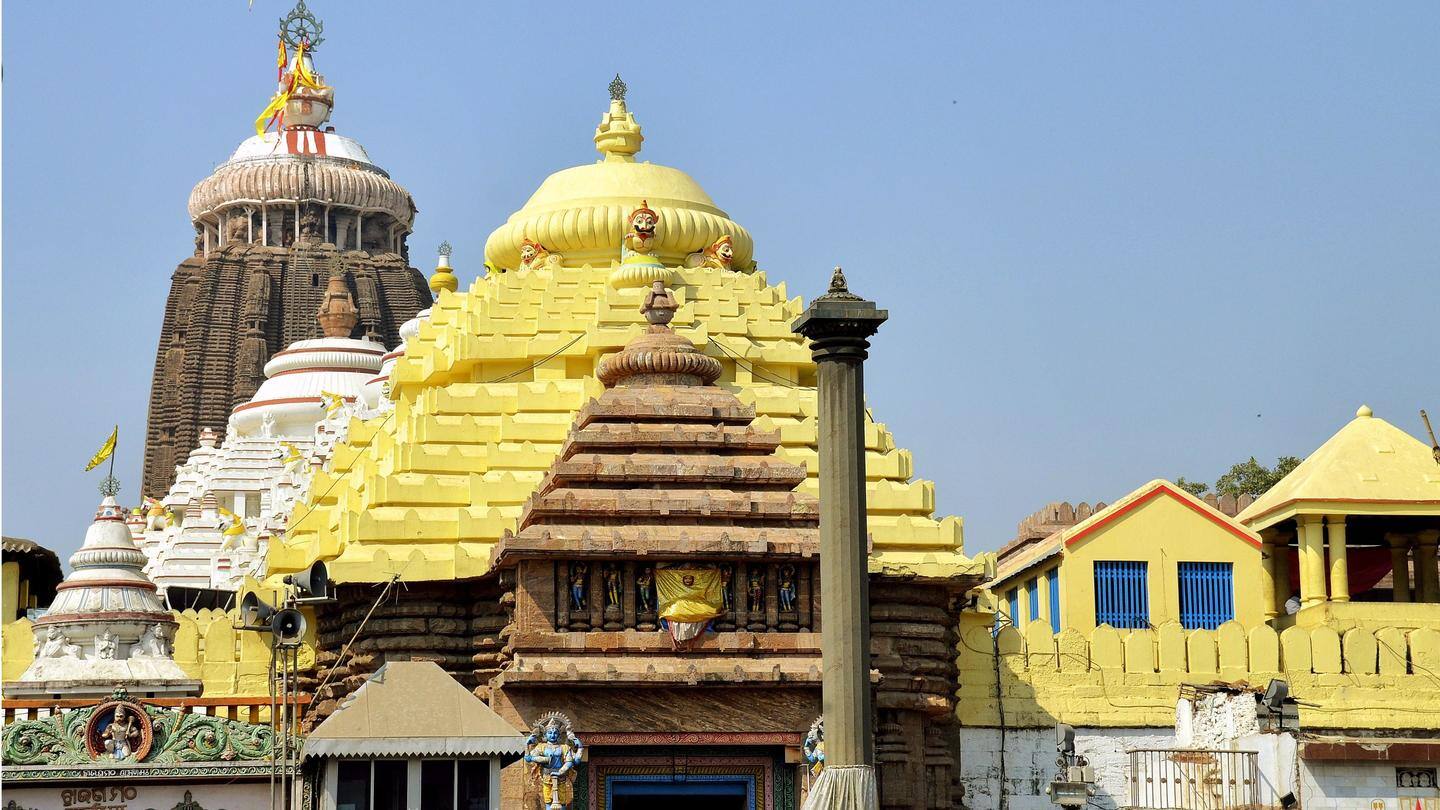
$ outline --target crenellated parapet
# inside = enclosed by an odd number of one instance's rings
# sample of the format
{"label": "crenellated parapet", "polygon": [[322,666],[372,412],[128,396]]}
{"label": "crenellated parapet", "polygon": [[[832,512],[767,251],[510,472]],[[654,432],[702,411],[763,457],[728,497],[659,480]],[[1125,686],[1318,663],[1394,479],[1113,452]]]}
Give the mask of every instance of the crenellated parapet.
{"label": "crenellated parapet", "polygon": [[1087,634],[1068,628],[1055,635],[1047,622],[1034,621],[1022,630],[1006,625],[995,634],[993,613],[963,613],[957,661],[960,684],[956,714],[962,726],[997,727],[1002,719],[1006,727],[1042,728],[1061,723],[1091,727],[1163,727],[1173,725],[1181,686],[1223,683],[1263,689],[1272,678],[1288,681],[1291,695],[1307,704],[1300,707],[1301,729],[1440,729],[1440,715],[1414,709],[1440,700],[1440,630],[1385,628],[1379,630],[1290,627],[1278,632],[1267,624],[1248,628],[1232,621],[1215,630],[1186,630],[1173,621],[1153,629],[1119,630],[1104,625]]}

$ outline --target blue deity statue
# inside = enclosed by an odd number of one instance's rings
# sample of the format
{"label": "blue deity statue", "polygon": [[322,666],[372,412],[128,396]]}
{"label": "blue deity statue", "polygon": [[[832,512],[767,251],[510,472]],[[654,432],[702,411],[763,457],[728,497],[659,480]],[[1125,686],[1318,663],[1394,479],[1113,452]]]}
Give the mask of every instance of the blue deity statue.
{"label": "blue deity statue", "polygon": [[538,787],[545,810],[565,810],[573,800],[573,785],[576,775],[575,769],[583,754],[583,745],[573,733],[569,719],[556,711],[539,718],[527,740],[524,758],[533,786]]}

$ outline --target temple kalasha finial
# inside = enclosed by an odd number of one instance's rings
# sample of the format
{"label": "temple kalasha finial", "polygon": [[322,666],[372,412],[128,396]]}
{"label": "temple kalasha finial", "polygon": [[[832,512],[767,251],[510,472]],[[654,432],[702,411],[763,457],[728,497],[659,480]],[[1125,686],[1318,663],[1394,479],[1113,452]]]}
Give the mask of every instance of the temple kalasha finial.
{"label": "temple kalasha finial", "polygon": [[618,72],[608,86],[611,99],[617,101],[624,101],[628,87]]}

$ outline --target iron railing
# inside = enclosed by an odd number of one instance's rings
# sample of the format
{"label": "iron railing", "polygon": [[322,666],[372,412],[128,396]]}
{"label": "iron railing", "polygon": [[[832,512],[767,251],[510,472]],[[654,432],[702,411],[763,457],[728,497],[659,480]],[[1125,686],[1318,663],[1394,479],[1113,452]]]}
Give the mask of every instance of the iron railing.
{"label": "iron railing", "polygon": [[1259,776],[1256,752],[1183,749],[1140,749],[1130,751],[1128,808],[1151,810],[1231,810],[1259,806]]}

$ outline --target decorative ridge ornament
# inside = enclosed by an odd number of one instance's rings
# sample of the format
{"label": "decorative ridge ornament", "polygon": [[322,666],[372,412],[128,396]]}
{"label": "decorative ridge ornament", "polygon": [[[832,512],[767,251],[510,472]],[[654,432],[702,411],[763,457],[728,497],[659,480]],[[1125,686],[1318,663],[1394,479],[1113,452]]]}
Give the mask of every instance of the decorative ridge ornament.
{"label": "decorative ridge ornament", "polygon": [[602,358],[596,375],[606,387],[658,385],[701,386],[713,384],[723,372],[719,361],[700,352],[691,341],[673,331],[669,325],[679,304],[661,280],[656,280],[647,294],[641,309],[649,325],[644,333],[627,343],[622,352]]}
{"label": "decorative ridge ornament", "polygon": [[621,77],[620,73],[617,72],[614,78],[608,86],[610,97],[613,101],[618,101],[623,102],[628,88],[626,84]]}

